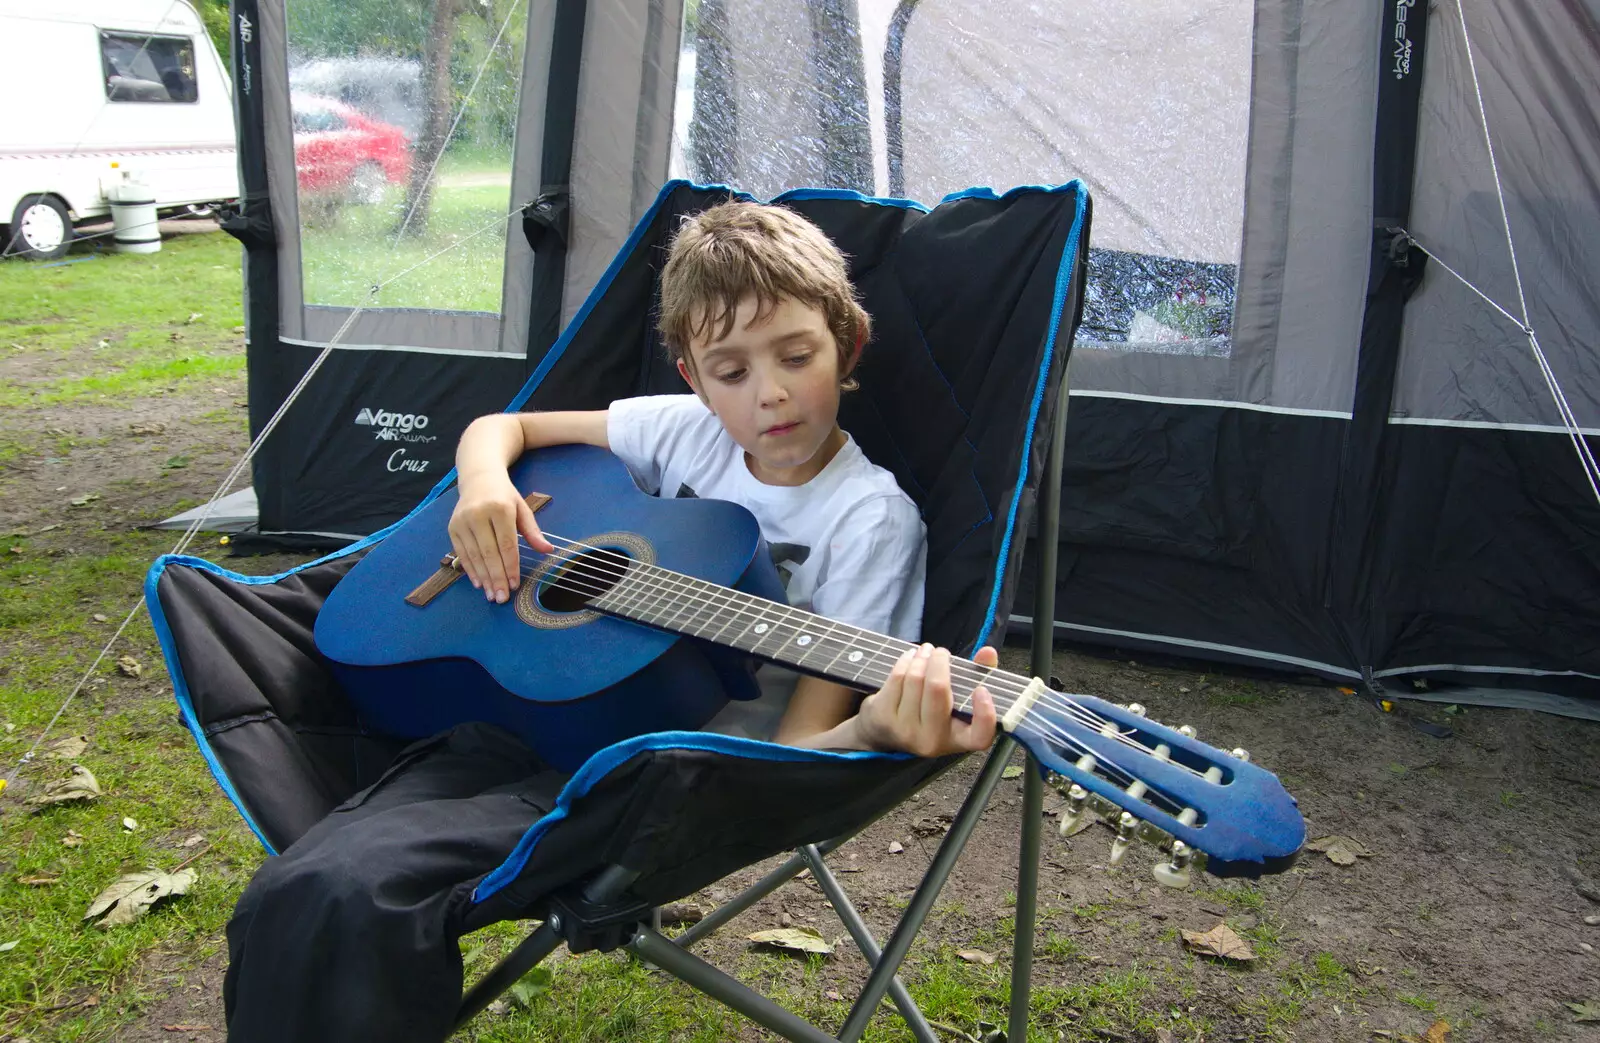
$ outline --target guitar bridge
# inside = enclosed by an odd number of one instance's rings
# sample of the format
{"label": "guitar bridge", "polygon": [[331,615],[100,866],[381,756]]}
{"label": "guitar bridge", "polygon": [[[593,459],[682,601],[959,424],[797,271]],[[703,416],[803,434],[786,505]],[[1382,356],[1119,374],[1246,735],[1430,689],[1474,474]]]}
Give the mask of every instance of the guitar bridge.
{"label": "guitar bridge", "polygon": [[[441,558],[438,570],[405,597],[406,602],[417,607],[424,607],[441,594],[457,579],[465,573],[455,553],[448,553]],[[538,492],[529,492],[524,499],[535,514],[552,499],[551,495]]]}
{"label": "guitar bridge", "polygon": [[452,553],[441,558],[439,569],[404,598],[407,603],[419,607],[424,607],[445,590],[458,578],[464,574],[456,555]]}

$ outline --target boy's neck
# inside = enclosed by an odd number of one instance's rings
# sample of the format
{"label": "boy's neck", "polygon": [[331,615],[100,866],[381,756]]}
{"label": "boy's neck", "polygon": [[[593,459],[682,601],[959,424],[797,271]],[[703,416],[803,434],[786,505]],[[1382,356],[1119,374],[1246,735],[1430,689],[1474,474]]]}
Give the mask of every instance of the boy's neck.
{"label": "boy's neck", "polygon": [[847,437],[837,423],[817,451],[809,460],[795,467],[775,470],[766,467],[746,450],[743,455],[747,469],[757,481],[767,485],[792,487],[804,485],[823,471],[845,445]]}

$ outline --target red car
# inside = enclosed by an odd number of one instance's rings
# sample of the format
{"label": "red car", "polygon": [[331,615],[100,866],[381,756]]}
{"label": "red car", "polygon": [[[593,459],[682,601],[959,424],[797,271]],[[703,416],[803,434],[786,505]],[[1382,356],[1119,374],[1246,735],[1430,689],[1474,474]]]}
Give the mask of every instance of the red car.
{"label": "red car", "polygon": [[290,96],[298,184],[302,192],[344,195],[352,202],[379,203],[388,184],[403,184],[408,176],[411,155],[409,139],[401,129],[368,116],[350,106],[333,99],[299,94]]}

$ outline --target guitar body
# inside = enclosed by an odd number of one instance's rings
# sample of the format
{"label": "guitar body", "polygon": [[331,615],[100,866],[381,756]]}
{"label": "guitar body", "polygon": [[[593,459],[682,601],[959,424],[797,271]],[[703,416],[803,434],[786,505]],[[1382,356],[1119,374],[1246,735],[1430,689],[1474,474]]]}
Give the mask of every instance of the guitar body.
{"label": "guitar body", "polygon": [[[438,569],[450,546],[447,526],[458,497],[453,487],[376,544],[333,590],[317,618],[314,637],[370,731],[416,739],[468,721],[486,721],[509,729],[555,767],[573,771],[601,747],[647,732],[699,728],[732,699],[759,695],[746,654],[595,612],[552,591],[532,569],[550,562],[523,545],[523,586],[506,605],[493,604],[462,575],[422,607],[405,600]],[[527,452],[510,470],[517,489],[551,497],[536,513],[542,530],[781,603],[786,597],[753,515],[737,505],[715,500],[664,500],[641,493],[618,458],[596,447],[568,445]]]}

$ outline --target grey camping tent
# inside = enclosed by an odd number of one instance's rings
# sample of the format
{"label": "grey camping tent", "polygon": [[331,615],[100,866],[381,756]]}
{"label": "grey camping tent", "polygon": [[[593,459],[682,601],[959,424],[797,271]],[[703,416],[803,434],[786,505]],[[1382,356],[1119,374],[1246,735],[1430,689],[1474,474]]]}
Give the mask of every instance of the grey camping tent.
{"label": "grey camping tent", "polygon": [[[617,0],[499,0],[470,7],[424,0],[233,0],[243,203],[226,224],[246,245],[252,429],[279,424],[253,461],[262,535],[357,538],[400,516],[448,471],[453,441],[471,416],[498,408],[539,367],[667,177],[729,183],[764,197],[801,185],[934,202],[950,191],[1083,179],[1097,199],[1088,310],[1073,358],[1056,616],[1059,636],[1127,649],[1156,649],[1369,682],[1413,674],[1472,676],[1593,693],[1600,674],[1600,475],[1588,444],[1600,429],[1600,288],[1600,9],[1593,0],[1556,4],[1227,0],[1202,9],[1182,2],[993,5],[970,0]],[[364,114],[359,82],[326,99],[328,71],[385,61],[422,72],[404,119],[390,90]],[[329,150],[327,115],[417,127],[399,173],[371,143]]]}

